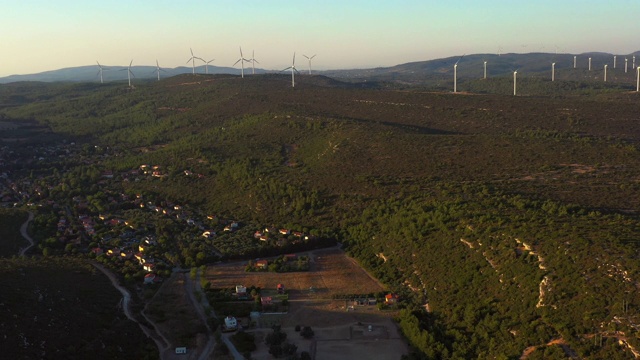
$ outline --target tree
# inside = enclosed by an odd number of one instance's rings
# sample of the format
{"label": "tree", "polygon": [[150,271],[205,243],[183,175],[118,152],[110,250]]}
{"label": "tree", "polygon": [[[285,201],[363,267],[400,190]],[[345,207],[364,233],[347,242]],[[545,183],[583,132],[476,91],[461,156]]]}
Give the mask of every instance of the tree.
{"label": "tree", "polygon": [[301,337],[302,335],[305,339],[309,339],[313,337],[314,336],[314,332],[310,326],[304,326],[302,330],[300,331]]}

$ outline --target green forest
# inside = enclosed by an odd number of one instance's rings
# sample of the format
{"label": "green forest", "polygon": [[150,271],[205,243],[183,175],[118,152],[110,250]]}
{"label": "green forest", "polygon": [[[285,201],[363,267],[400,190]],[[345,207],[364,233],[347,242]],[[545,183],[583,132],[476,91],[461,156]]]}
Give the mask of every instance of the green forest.
{"label": "green forest", "polygon": [[[639,94],[616,88],[598,91],[567,82],[552,85],[532,79],[530,85],[548,90],[553,96],[513,96],[480,94],[490,85],[467,82],[471,95],[345,84],[315,75],[292,90],[283,76],[182,75],[130,89],[120,84],[7,84],[0,87],[0,122],[18,127],[0,131],[3,146],[19,154],[30,154],[34,147],[73,142],[80,151],[77,157],[43,154],[41,161],[5,164],[13,179],[26,179],[46,190],[25,197],[25,202],[60,201],[72,208],[74,196],[86,200],[88,214],[122,212],[130,220],[151,228],[168,249],[166,256],[193,266],[216,259],[205,250],[214,247],[224,257],[239,258],[294,250],[295,237],[262,243],[252,237],[253,231],[269,226],[298,230],[332,244],[337,242],[364,267],[405,300],[397,321],[413,350],[407,359],[518,359],[528,347],[535,347],[528,359],[556,358],[573,355],[590,359],[631,359],[640,342],[637,335],[640,306],[638,297],[640,218]],[[113,200],[120,193],[132,200],[137,194],[159,206],[165,203],[184,204],[195,214],[215,214],[217,219],[235,219],[245,228],[207,239],[176,226],[174,222]],[[57,218],[50,205],[36,208],[42,229],[52,229]],[[142,164],[158,167],[158,176],[140,174]],[[55,229],[36,234],[43,243],[53,236]],[[103,180],[105,171],[113,172],[113,180]]]}

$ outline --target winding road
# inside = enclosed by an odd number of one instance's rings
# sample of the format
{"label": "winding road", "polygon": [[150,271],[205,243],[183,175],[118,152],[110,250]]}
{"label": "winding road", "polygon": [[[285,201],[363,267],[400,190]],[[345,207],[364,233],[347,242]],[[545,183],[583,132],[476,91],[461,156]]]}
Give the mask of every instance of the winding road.
{"label": "winding road", "polygon": [[100,264],[92,261],[91,264],[107,276],[110,280],[112,284],[123,296],[123,311],[127,318],[137,323],[144,333],[155,342],[160,355],[160,359],[166,359],[165,355],[168,351],[170,347],[170,344],[166,343],[163,337],[145,326],[132,316],[130,308],[130,304],[131,296],[128,290],[119,284],[119,281],[113,273]]}
{"label": "winding road", "polygon": [[25,223],[23,223],[20,229],[21,235],[31,244],[25,248],[21,249],[19,253],[20,256],[24,256],[27,251],[32,247],[34,246],[34,241],[29,235],[27,232],[28,224],[33,220],[34,216],[33,212],[29,212],[29,214],[28,218]]}

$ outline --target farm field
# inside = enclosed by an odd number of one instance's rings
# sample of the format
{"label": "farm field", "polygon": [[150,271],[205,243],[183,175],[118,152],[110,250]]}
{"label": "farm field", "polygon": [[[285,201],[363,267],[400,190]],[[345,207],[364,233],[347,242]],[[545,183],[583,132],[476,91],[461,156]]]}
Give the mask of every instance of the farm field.
{"label": "farm field", "polygon": [[264,289],[275,289],[278,283],[283,283],[289,294],[290,300],[311,299],[331,299],[333,295],[342,294],[364,294],[382,291],[384,287],[344,253],[338,249],[327,249],[303,253],[297,255],[308,255],[310,259],[311,270],[306,272],[277,273],[273,272],[245,272],[246,261],[223,264],[208,267],[205,275],[212,288],[231,288],[241,284],[248,287],[255,286]]}
{"label": "farm field", "polygon": [[[345,300],[335,300],[331,297],[340,294],[363,294],[383,291],[384,287],[341,250],[335,248],[302,253],[297,255],[309,255],[311,262],[311,270],[307,272],[284,273],[262,272],[245,272],[246,261],[212,266],[207,269],[206,276],[213,288],[230,288],[240,284],[260,287],[267,290],[274,289],[278,283],[284,284],[289,292],[289,310],[287,314],[261,314],[258,329],[254,331],[258,348],[251,356],[255,359],[271,359],[263,338],[271,331],[270,325],[280,324],[290,340],[298,346],[298,350],[311,352],[315,359],[394,358],[409,351],[406,344],[399,335],[397,328],[391,317],[396,313],[379,311],[376,306],[357,306],[353,311],[345,311]],[[306,340],[293,330],[296,325],[311,326],[316,334],[313,340]],[[367,326],[371,324],[374,331],[369,332]]]}

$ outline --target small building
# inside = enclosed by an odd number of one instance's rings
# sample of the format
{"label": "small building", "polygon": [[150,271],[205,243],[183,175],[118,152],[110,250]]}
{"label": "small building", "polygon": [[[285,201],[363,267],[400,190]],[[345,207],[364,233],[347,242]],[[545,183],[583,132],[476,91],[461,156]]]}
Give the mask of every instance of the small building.
{"label": "small building", "polygon": [[268,266],[268,260],[258,260],[256,261],[255,262],[255,267],[261,269],[266,269]]}
{"label": "small building", "polygon": [[236,330],[238,326],[236,318],[231,316],[227,316],[224,320],[225,330]]}
{"label": "small building", "polygon": [[155,274],[151,273],[147,274],[146,274],[144,278],[144,284],[152,284],[154,283],[157,276]]}
{"label": "small building", "polygon": [[283,284],[277,284],[277,290],[278,294],[284,294],[285,290],[285,288]]}
{"label": "small building", "polygon": [[268,296],[266,297],[261,297],[261,303],[263,306],[266,305],[271,305],[272,303],[272,297]]}
{"label": "small building", "polygon": [[400,297],[396,294],[392,294],[394,293],[385,295],[385,303],[390,304],[394,304],[398,302],[399,298]]}
{"label": "small building", "polygon": [[236,285],[236,294],[241,295],[242,295],[246,294],[247,290],[247,288],[245,286],[241,285]]}
{"label": "small building", "polygon": [[143,269],[148,272],[151,272],[155,270],[155,264],[150,263],[146,263],[143,265]]}

